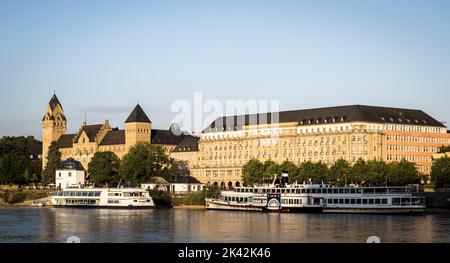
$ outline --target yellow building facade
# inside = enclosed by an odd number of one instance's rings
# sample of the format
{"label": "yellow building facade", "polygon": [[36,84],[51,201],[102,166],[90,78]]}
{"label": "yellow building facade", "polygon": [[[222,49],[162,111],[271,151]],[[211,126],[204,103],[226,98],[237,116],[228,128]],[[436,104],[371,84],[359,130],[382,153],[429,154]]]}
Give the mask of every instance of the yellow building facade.
{"label": "yellow building facade", "polygon": [[360,158],[367,160],[383,160],[389,162],[405,159],[416,163],[420,174],[430,174],[432,162],[432,155],[438,151],[438,147],[450,144],[450,135],[444,125],[420,110],[414,110],[355,105],[349,106],[282,112],[276,114],[269,114],[223,117],[216,120],[201,133],[198,148],[198,160],[192,170],[192,175],[202,182],[228,187],[242,184],[242,166],[251,159],[255,158],[262,161],[271,160],[280,163],[287,160],[297,164],[308,161],[315,162],[322,162],[330,166],[339,159],[345,159],[352,165]]}

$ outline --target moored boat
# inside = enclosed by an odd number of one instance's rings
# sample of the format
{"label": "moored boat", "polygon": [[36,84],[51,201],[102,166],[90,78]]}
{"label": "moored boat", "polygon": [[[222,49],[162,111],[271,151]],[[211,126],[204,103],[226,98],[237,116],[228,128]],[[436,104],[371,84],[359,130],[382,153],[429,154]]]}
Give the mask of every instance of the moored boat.
{"label": "moored boat", "polygon": [[207,209],[264,211],[269,212],[312,212],[335,213],[364,213],[387,214],[403,214],[422,213],[425,209],[425,198],[416,194],[411,187],[358,187],[354,186],[340,187],[324,184],[288,184],[287,175],[285,175],[286,178],[282,184],[272,184],[263,186],[257,185],[250,187],[237,187],[231,191],[222,191],[220,199],[206,199]]}
{"label": "moored boat", "polygon": [[147,191],[139,188],[67,188],[62,191],[56,192],[51,196],[51,202],[54,207],[59,207],[102,208],[152,208],[155,206],[153,200]]}

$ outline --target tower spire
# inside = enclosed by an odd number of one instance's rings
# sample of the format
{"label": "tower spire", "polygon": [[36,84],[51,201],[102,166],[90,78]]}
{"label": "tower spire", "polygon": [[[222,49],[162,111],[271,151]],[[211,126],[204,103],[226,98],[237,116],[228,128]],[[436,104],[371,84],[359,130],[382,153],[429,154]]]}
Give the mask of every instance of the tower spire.
{"label": "tower spire", "polygon": [[151,123],[150,119],[148,117],[139,104],[137,104],[125,122],[126,123],[140,122],[145,123]]}

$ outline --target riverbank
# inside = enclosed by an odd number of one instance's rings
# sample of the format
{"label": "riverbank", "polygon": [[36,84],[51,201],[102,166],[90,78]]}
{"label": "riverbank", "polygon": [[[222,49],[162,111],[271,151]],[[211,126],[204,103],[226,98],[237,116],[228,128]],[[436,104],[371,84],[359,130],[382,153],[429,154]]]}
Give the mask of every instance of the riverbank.
{"label": "riverbank", "polygon": [[175,205],[177,206],[173,206],[172,208],[177,209],[205,209],[207,208],[203,205]]}
{"label": "riverbank", "polygon": [[30,206],[37,200],[44,199],[42,198],[47,198],[49,196],[49,192],[45,191],[36,190],[32,191],[10,190],[8,191],[1,191],[0,194],[0,205],[5,206]]}

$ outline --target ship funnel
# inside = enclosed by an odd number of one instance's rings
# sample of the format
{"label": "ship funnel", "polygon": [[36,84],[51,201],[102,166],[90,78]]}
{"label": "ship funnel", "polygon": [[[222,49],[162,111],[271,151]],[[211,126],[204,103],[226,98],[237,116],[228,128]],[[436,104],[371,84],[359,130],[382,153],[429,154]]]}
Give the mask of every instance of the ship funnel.
{"label": "ship funnel", "polygon": [[289,183],[288,173],[286,172],[282,172],[281,179],[281,185],[288,185]]}

